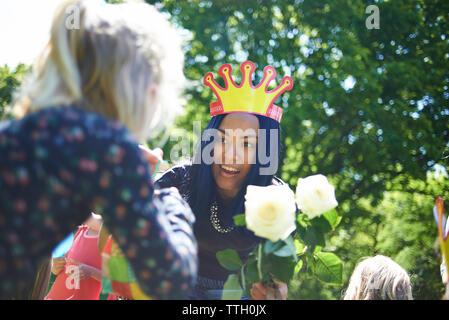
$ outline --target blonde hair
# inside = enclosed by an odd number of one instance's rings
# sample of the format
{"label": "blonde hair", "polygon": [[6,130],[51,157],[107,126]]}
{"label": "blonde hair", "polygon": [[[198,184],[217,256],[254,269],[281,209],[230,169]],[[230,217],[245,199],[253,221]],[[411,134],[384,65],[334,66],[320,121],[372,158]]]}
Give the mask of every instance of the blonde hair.
{"label": "blonde hair", "polygon": [[354,270],[343,300],[413,300],[410,279],[408,273],[398,264],[388,257],[380,255],[368,258],[359,263]]}
{"label": "blonde hair", "polygon": [[69,0],[62,3],[56,10],[51,29],[50,40],[33,67],[33,74],[28,77],[18,94],[14,108],[16,116],[20,117],[46,107],[76,106],[92,112],[97,112],[111,119],[120,121],[141,141],[154,136],[180,111],[182,105],[180,95],[184,84],[183,65],[184,56],[181,47],[181,39],[165,17],[152,6],[142,3],[107,4],[99,0]]}

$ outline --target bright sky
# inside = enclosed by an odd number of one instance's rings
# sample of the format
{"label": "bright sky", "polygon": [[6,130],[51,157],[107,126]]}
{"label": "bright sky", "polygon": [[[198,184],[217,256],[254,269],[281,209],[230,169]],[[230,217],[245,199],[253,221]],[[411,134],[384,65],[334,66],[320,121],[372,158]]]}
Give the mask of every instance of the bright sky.
{"label": "bright sky", "polygon": [[6,64],[12,69],[19,63],[31,64],[43,48],[48,40],[50,27],[54,12],[57,6],[62,0],[0,0],[0,67]]}

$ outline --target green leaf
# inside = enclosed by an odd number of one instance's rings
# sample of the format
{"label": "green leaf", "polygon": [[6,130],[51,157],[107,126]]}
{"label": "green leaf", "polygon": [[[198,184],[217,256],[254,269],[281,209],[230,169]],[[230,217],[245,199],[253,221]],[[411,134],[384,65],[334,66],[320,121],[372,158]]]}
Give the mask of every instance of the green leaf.
{"label": "green leaf", "polygon": [[246,226],[246,221],[245,214],[238,214],[233,217],[234,224],[237,226]]}
{"label": "green leaf", "polygon": [[300,214],[296,216],[298,217],[297,218],[296,220],[298,229],[299,228],[308,228],[306,227],[310,226],[310,221],[306,214]]}
{"label": "green leaf", "polygon": [[263,245],[263,250],[264,254],[268,254],[272,253],[281,248],[285,245],[284,244],[282,241],[271,242],[273,241],[267,240]]}
{"label": "green leaf", "polygon": [[336,285],[343,285],[342,276],[343,264],[339,257],[332,253],[328,252],[320,252],[314,255],[316,264],[315,272],[315,276],[320,280],[326,283]]}
{"label": "green leaf", "polygon": [[243,291],[240,285],[238,275],[236,274],[233,274],[229,275],[224,285],[223,290],[222,300],[241,300]]}
{"label": "green leaf", "polygon": [[297,261],[296,250],[296,248],[292,238],[289,236],[288,238],[280,242],[284,245],[281,248],[275,251],[274,250],[274,255],[281,257],[294,257],[295,261]]}
{"label": "green leaf", "polygon": [[324,213],[323,216],[329,223],[333,230],[336,228],[341,221],[342,219],[342,217],[338,215],[338,214],[335,208]]}
{"label": "green leaf", "polygon": [[313,254],[316,254],[320,252],[323,248],[322,246],[317,245],[314,249]]}
{"label": "green leaf", "polygon": [[307,265],[306,274],[308,278],[312,278],[315,276],[316,264],[314,257],[314,256],[307,251],[305,258]]}
{"label": "green leaf", "polygon": [[298,230],[298,232],[300,239],[304,242],[307,247],[307,251],[311,253],[313,253],[317,245],[323,247],[325,246],[325,241],[324,234],[315,227],[314,226],[310,226],[309,228],[303,229]]}
{"label": "green leaf", "polygon": [[304,250],[306,246],[305,245],[303,242],[297,239],[295,239],[294,242],[294,244],[296,248],[296,254],[299,255],[303,255],[305,250]]}
{"label": "green leaf", "polygon": [[271,273],[279,280],[288,284],[293,276],[296,263],[294,260],[289,257],[285,258],[273,255],[270,255],[263,258],[265,258],[262,264],[262,270],[264,277]]}
{"label": "green leaf", "polygon": [[250,297],[251,295],[251,290],[252,286],[248,286],[248,283],[246,287],[244,291],[243,289],[242,295],[246,297]]}
{"label": "green leaf", "polygon": [[254,259],[248,259],[247,263],[246,264],[246,276],[247,286],[257,282],[259,281],[259,276],[257,268],[257,261]]}
{"label": "green leaf", "polygon": [[217,252],[216,255],[217,259],[220,264],[225,268],[229,270],[234,271],[239,270],[242,266],[243,264],[237,252],[237,251],[231,249],[227,249]]}
{"label": "green leaf", "polygon": [[301,258],[297,263],[294,270],[294,276],[297,276],[299,272],[300,272],[302,268],[304,263],[303,262]]}
{"label": "green leaf", "polygon": [[323,234],[325,234],[331,231],[332,229],[332,228],[330,224],[326,218],[322,215],[323,216],[315,217],[315,218],[311,220],[311,222],[315,230]]}
{"label": "green leaf", "polygon": [[250,255],[245,265],[246,280],[245,287],[244,295],[248,297],[250,296],[250,291],[252,287],[253,284],[259,281],[259,276],[257,266],[257,262],[255,259],[255,255]]}

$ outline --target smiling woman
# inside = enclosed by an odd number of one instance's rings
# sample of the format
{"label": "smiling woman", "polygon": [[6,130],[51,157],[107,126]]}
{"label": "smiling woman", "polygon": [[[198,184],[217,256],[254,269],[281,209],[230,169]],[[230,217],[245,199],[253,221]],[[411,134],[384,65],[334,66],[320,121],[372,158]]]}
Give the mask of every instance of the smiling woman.
{"label": "smiling woman", "polygon": [[229,203],[236,196],[251,168],[251,164],[255,162],[256,156],[257,137],[256,133],[259,128],[259,121],[255,115],[239,113],[233,113],[224,118],[220,125],[218,130],[219,142],[214,144],[214,162],[212,165],[212,173],[217,186],[217,192],[222,202]]}
{"label": "smiling woman", "polygon": [[231,77],[231,66],[225,63],[218,72],[225,78],[226,89],[220,87],[214,82],[212,73],[205,74],[204,83],[212,89],[219,100],[210,104],[211,119],[201,135],[201,142],[191,164],[176,166],[164,174],[156,183],[161,187],[177,187],[182,196],[189,204],[196,217],[194,232],[199,248],[199,268],[197,285],[190,294],[190,299],[221,299],[225,282],[231,272],[220,265],[216,256],[217,252],[228,249],[234,249],[244,263],[249,255],[262,240],[245,227],[236,226],[233,221],[234,216],[245,212],[245,195],[249,185],[259,186],[280,185],[285,184],[275,176],[280,152],[280,122],[282,109],[272,104],[282,92],[292,87],[292,80],[286,76],[279,87],[271,91],[267,90],[269,82],[275,78],[276,74],[274,68],[270,66],[264,67],[264,78],[257,86],[253,86],[251,81],[255,66],[251,61],[245,61],[240,68],[243,74],[241,86],[236,86]]}
{"label": "smiling woman", "polygon": [[[239,254],[241,259],[245,261],[249,254],[262,239],[256,236],[244,227],[235,226],[233,222],[233,216],[245,212],[244,203],[247,185],[267,186],[284,184],[281,180],[273,175],[265,175],[260,173],[261,164],[257,152],[259,148],[269,150],[270,143],[279,145],[279,123],[274,120],[263,116],[244,113],[234,113],[213,117],[203,132],[203,136],[211,137],[211,140],[203,141],[195,156],[194,164],[188,164],[176,166],[169,170],[156,182],[160,188],[176,187],[185,200],[189,203],[196,217],[194,232],[199,246],[199,266],[198,281],[194,291],[190,295],[190,299],[220,299],[224,283],[231,272],[220,265],[216,257],[216,252],[227,249],[235,249]],[[261,146],[258,142],[258,131],[272,129],[278,133],[274,142],[267,138],[267,145]],[[213,164],[209,164],[196,158],[201,157],[211,144]],[[273,162],[279,161],[279,147],[275,153],[269,155]],[[214,135],[207,134],[208,130],[216,131]]]}

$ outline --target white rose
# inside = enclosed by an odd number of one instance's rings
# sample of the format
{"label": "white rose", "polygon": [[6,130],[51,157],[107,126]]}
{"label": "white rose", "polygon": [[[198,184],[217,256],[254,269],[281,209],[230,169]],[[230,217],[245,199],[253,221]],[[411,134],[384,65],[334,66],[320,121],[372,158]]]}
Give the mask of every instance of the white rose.
{"label": "white rose", "polygon": [[320,215],[336,207],[338,203],[335,197],[335,191],[333,186],[328,181],[324,175],[319,174],[307,177],[303,179],[301,177],[298,181],[296,192],[296,198],[299,209],[311,219]]}
{"label": "white rose", "polygon": [[296,229],[295,220],[296,207],[295,204],[294,192],[286,185],[275,186],[273,185],[265,187],[255,186],[251,185],[247,187],[247,192],[245,196],[245,213],[246,225],[248,229],[253,231],[256,235],[270,240],[274,242],[280,240],[284,240]]}

